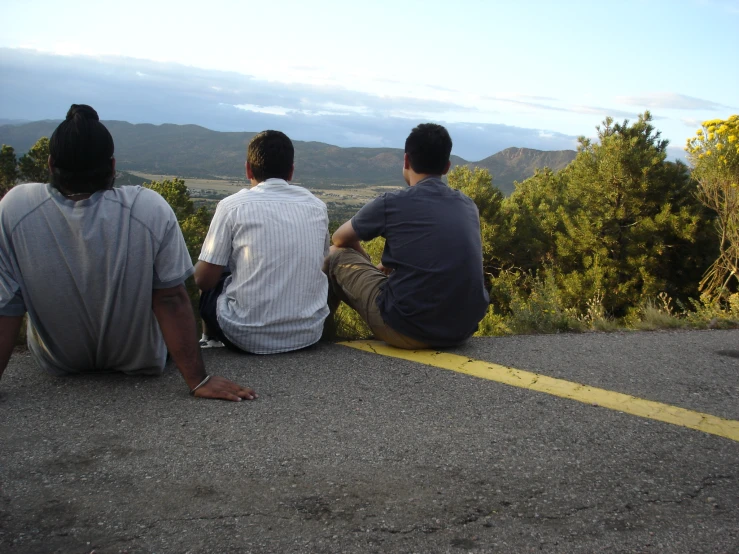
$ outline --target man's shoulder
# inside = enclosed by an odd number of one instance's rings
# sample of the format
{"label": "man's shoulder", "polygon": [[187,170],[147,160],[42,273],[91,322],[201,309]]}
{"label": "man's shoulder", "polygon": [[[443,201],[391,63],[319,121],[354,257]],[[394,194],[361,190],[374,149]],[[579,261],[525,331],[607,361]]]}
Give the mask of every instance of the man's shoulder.
{"label": "man's shoulder", "polygon": [[18,185],[9,190],[6,194],[0,201],[0,213],[6,225],[8,224],[12,227],[25,216],[50,199],[49,185],[42,183],[28,183]]}
{"label": "man's shoulder", "polygon": [[105,200],[114,202],[130,210],[131,216],[143,223],[149,228],[163,224],[167,224],[169,220],[175,218],[172,208],[160,194],[153,190],[136,185],[137,186],[124,186],[113,189],[106,194]]}
{"label": "man's shoulder", "polygon": [[39,200],[44,200],[50,197],[49,189],[47,188],[51,185],[44,183],[27,183],[23,184],[19,184],[10,189],[2,199],[3,204],[11,202],[15,203],[26,202],[33,202]]}
{"label": "man's shoulder", "polygon": [[253,199],[249,197],[248,193],[250,189],[242,188],[241,190],[224,198],[218,202],[218,207],[219,211],[229,210],[249,202]]}
{"label": "man's shoulder", "polygon": [[289,184],[289,190],[298,197],[302,197],[308,200],[323,203],[316,195],[307,188],[297,184]]}

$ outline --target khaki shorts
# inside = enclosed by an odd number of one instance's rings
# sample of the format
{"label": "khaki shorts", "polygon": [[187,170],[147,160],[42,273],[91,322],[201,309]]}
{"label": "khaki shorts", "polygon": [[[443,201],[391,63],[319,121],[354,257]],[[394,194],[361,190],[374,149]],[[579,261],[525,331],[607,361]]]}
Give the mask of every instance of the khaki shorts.
{"label": "khaki shorts", "polygon": [[365,257],[354,249],[346,248],[341,248],[332,252],[327,259],[326,268],[329,280],[330,293],[335,299],[332,311],[338,306],[338,301],[342,301],[358,312],[361,318],[367,323],[375,337],[393,346],[406,349],[426,349],[428,345],[397,332],[387,325],[382,318],[380,311],[377,305],[377,299],[388,276],[379,270]]}

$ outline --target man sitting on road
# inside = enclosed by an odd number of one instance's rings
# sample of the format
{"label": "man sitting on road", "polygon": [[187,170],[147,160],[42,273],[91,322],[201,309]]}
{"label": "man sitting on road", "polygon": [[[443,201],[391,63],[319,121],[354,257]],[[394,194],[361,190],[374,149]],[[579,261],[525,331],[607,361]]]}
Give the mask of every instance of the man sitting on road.
{"label": "man sitting on road", "polygon": [[161,196],[147,188],[127,186],[114,189],[115,165],[113,138],[90,106],[74,104],[51,137],[49,163],[52,184],[33,183],[15,186],[0,202],[0,377],[6,367],[19,333],[23,315],[28,312],[28,347],[38,366],[55,374],[118,371],[130,374],[161,374],[169,352],[194,396],[235,400],[256,398],[254,392],[224,378],[206,375],[198,343],[194,315],[184,283],[194,270],[174,212]]}
{"label": "man sitting on road", "polygon": [[[218,205],[195,269],[195,280],[201,290],[200,310],[208,335],[203,337],[205,345],[215,339],[234,349],[257,354],[279,353],[307,347],[320,339],[324,322],[329,312],[327,301],[328,282],[321,265],[329,247],[327,207],[305,188],[289,184],[294,172],[294,148],[289,138],[281,132],[269,130],[258,134],[249,142],[247,153],[246,174],[252,186],[222,200]],[[223,271],[227,265],[233,272]]]}
{"label": "man sitting on road", "polygon": [[[343,224],[333,235],[333,246],[324,266],[329,278],[332,294],[357,311],[377,337],[396,347],[414,349],[459,345],[475,332],[490,303],[484,280],[479,216],[476,206],[470,198],[446,185],[440,178],[450,169],[451,138],[443,126],[427,123],[414,128],[406,140],[403,173],[408,189],[386,193],[366,205],[349,221]],[[377,267],[372,265],[360,242],[370,240],[380,235],[386,239],[382,261]]]}

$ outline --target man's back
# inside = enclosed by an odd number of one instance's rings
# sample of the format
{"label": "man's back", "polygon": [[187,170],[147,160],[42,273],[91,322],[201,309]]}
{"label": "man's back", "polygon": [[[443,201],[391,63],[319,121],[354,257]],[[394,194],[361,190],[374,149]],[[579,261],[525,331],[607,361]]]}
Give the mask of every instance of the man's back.
{"label": "man's back", "polygon": [[193,272],[173,211],[157,193],[140,187],[122,187],[97,192],[87,199],[76,202],[63,196],[49,185],[35,183],[17,186],[3,199],[0,210],[0,248],[1,264],[0,287],[6,287],[4,293],[25,304],[31,323],[28,345],[41,367],[57,373],[104,370],[159,372],[165,363],[166,349],[152,309],[152,289],[177,285]]}
{"label": "man's back", "polygon": [[282,352],[307,346],[319,341],[328,309],[326,301],[328,286],[326,277],[321,270],[323,258],[328,248],[328,220],[326,205],[305,189],[280,179],[269,179],[250,189],[245,189],[223,200],[219,204],[199,259],[220,266],[229,266],[233,274],[226,280],[223,293],[218,297],[218,323],[229,341],[245,351],[262,354]]}
{"label": "man's back", "polygon": [[452,189],[435,176],[400,191],[384,194],[360,210],[351,221],[359,238],[366,239],[380,235],[387,238],[381,263],[392,270],[378,302],[384,320],[394,329],[408,336],[440,346],[456,344],[468,338],[476,329],[488,306],[489,299],[486,291],[482,266],[482,252],[478,211],[473,201],[458,191]]}

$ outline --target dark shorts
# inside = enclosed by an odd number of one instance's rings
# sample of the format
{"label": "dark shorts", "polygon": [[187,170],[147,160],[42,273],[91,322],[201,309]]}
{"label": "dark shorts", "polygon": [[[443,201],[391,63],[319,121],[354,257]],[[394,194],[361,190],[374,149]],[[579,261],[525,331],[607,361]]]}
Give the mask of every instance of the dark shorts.
{"label": "dark shorts", "polygon": [[210,290],[201,292],[199,304],[199,312],[202,319],[207,327],[209,337],[219,340],[228,348],[235,351],[244,352],[241,349],[226,338],[218,322],[217,315],[217,301],[223,290],[226,278],[232,274],[224,270],[216,286]]}

